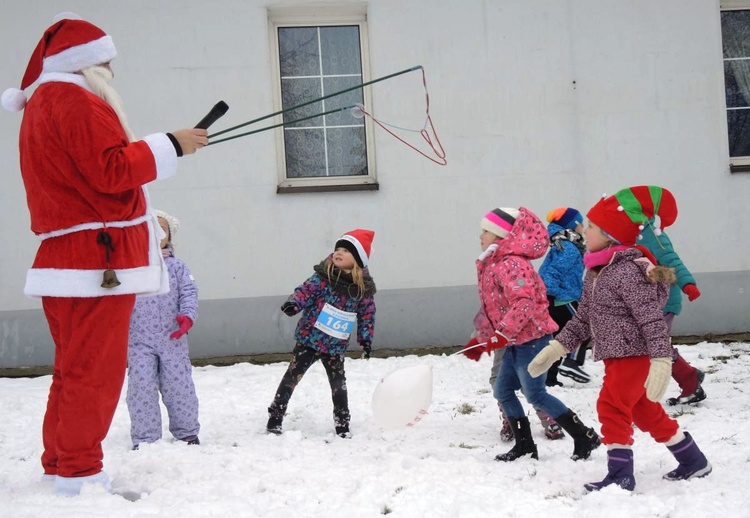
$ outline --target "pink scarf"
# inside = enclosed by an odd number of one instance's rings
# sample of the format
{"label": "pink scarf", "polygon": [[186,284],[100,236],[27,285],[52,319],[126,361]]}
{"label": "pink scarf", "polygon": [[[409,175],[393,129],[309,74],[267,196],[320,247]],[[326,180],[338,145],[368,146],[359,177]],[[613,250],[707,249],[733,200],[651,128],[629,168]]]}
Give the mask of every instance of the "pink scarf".
{"label": "pink scarf", "polygon": [[629,249],[631,247],[623,245],[614,245],[595,252],[588,252],[584,254],[583,259],[586,269],[591,269],[598,266],[608,265],[615,253]]}

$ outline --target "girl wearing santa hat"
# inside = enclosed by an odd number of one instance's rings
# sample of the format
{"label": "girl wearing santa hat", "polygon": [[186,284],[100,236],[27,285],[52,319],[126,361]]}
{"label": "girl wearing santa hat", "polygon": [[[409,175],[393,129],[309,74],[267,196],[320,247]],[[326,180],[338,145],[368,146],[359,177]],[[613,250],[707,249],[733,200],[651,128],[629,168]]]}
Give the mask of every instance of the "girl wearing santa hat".
{"label": "girl wearing santa hat", "polygon": [[305,373],[317,360],[321,360],[327,374],[332,394],[335,433],[340,437],[350,439],[348,398],[344,366],[345,354],[356,322],[357,339],[365,359],[369,359],[374,331],[375,305],[373,297],[377,289],[367,269],[374,231],[358,229],[346,233],[337,240],[332,254],[314,267],[314,274],[298,287],[281,307],[281,311],[290,317],[302,312],[295,334],[296,343],[289,366],[278,387],[273,401],[269,407],[268,433],[281,434],[283,419],[293,392]]}
{"label": "girl wearing santa hat", "polygon": [[604,442],[608,447],[608,473],[602,481],[586,484],[585,488],[591,492],[613,484],[632,491],[635,487],[633,452],[633,424],[667,447],[679,463],[677,468],[664,475],[665,480],[684,480],[709,475],[711,466],[688,432],[680,431],[678,422],[668,416],[660,403],[669,382],[672,365],[672,349],[667,326],[661,313],[675,276],[671,269],[660,267],[647,249],[635,245],[640,233],[649,219],[659,214],[662,226],[666,227],[676,220],[677,208],[673,195],[667,190],[656,186],[638,186],[624,189],[611,196],[604,196],[586,213],[589,223],[585,231],[587,251],[584,257],[586,271],[582,296],[577,312],[550,344],[541,351],[528,367],[529,373],[535,377],[543,375],[550,365],[589,338],[593,341],[594,360],[603,360],[605,368],[604,382],[596,404]]}

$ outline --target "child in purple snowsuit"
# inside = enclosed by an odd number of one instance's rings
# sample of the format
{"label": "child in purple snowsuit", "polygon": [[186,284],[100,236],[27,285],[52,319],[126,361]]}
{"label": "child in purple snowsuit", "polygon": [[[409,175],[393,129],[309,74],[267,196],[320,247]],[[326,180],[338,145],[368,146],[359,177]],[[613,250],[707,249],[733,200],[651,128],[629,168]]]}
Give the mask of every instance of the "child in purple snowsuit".
{"label": "child in purple snowsuit", "polygon": [[187,337],[187,333],[197,318],[198,290],[193,278],[184,262],[173,256],[172,240],[179,227],[179,221],[165,212],[155,210],[156,215],[165,235],[161,242],[162,254],[168,270],[170,291],[161,295],[137,298],[132,315],[128,347],[128,386],[126,399],[131,420],[131,437],[134,449],[138,449],[139,443],[152,443],[162,438],[161,410],[159,404],[159,392],[168,411],[170,432],[177,439],[193,445],[199,444],[198,400],[192,378]]}

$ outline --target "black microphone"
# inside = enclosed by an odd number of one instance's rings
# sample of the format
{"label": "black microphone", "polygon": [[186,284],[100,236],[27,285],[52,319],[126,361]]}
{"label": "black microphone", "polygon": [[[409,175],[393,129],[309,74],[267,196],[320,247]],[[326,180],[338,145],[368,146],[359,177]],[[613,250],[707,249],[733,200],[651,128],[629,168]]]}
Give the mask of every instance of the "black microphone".
{"label": "black microphone", "polygon": [[228,105],[223,101],[219,101],[210,111],[195,127],[195,129],[206,129],[210,126],[226,113],[228,109]]}

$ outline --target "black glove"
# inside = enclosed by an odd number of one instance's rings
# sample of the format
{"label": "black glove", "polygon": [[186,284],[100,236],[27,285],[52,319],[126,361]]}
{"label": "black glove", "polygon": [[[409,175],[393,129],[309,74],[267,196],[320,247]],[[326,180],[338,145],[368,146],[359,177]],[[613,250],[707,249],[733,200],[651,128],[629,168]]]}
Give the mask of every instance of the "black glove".
{"label": "black glove", "polygon": [[371,352],[372,348],[370,343],[365,343],[360,346],[363,351],[363,355],[362,355],[364,359],[370,359]]}
{"label": "black glove", "polygon": [[288,316],[294,316],[298,311],[297,305],[293,302],[286,302],[280,307],[281,311],[285,313]]}

